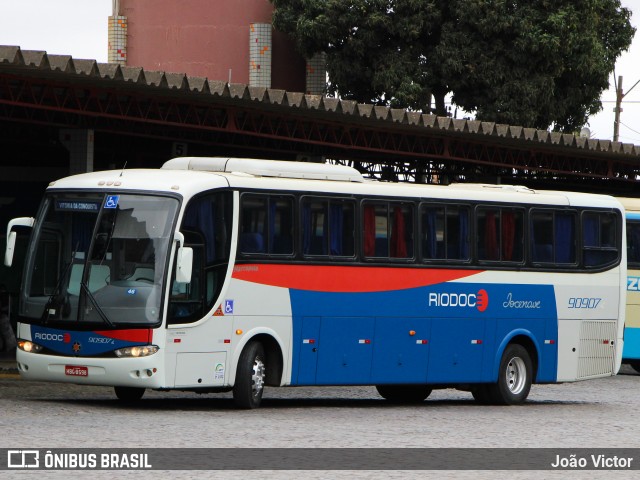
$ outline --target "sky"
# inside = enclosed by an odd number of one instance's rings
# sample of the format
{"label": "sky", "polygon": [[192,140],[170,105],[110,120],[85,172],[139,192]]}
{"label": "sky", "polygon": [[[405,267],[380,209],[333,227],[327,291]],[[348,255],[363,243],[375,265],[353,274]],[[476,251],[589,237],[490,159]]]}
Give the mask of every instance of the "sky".
{"label": "sky", "polygon": [[[0,0],[0,45],[15,45],[24,50],[43,50],[50,54],[59,54],[70,55],[74,58],[93,59],[106,63],[108,38],[107,23],[112,10],[112,0]],[[632,46],[617,61],[614,77],[623,76],[623,97],[619,134],[619,141],[640,145],[640,84],[632,88],[640,79],[640,2],[636,0],[622,0],[621,4],[633,12],[631,21],[637,30]],[[610,79],[610,89],[604,92],[602,96],[603,110],[589,120],[588,126],[592,138],[612,140],[613,135],[615,98],[616,99],[613,73]]]}

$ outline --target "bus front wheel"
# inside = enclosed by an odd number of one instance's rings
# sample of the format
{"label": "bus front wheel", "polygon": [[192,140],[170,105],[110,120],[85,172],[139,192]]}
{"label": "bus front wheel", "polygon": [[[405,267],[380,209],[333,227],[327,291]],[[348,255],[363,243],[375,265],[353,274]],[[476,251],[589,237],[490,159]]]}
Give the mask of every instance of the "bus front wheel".
{"label": "bus front wheel", "polygon": [[488,399],[490,403],[501,405],[514,405],[523,403],[528,396],[532,383],[532,377],[533,373],[532,364],[528,351],[522,346],[517,344],[509,344],[505,350],[501,359],[497,383],[486,385],[480,388],[478,397],[474,396],[477,400],[483,401]]}
{"label": "bus front wheel", "polygon": [[114,389],[116,396],[119,400],[127,402],[131,402],[140,400],[143,396],[145,392],[145,388],[129,387],[120,387],[116,386]]}
{"label": "bus front wheel", "polygon": [[261,402],[264,388],[266,364],[264,350],[262,344],[256,341],[252,341],[245,347],[240,356],[236,374],[235,384],[233,388],[233,396],[235,404],[240,408],[249,409],[253,409],[259,407]]}
{"label": "bus front wheel", "polygon": [[425,385],[377,385],[376,388],[379,394],[385,399],[391,402],[398,403],[419,403],[425,400],[429,396],[432,391],[432,389]]}

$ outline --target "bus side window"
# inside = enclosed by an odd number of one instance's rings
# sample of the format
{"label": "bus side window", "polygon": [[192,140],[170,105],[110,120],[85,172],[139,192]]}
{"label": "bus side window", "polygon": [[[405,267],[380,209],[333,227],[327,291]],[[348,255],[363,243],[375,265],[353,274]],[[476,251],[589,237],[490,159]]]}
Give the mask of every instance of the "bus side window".
{"label": "bus side window", "polygon": [[532,210],[531,217],[531,261],[535,263],[551,263],[555,267],[560,264],[575,265],[576,261],[576,212],[557,211],[549,209],[538,210]]}
{"label": "bus side window", "polygon": [[241,200],[241,225],[239,241],[239,251],[244,254],[260,254],[293,255],[293,198],[289,196],[244,194]]}
{"label": "bus side window", "polygon": [[640,267],[640,222],[634,221],[628,221],[627,226],[627,256],[628,264],[635,267]]}
{"label": "bus side window", "polygon": [[413,258],[413,205],[399,202],[386,203],[374,203],[366,202],[363,207],[363,250],[365,257],[406,259]]}
{"label": "bus side window", "polygon": [[313,199],[303,198],[301,205],[302,247],[303,254],[313,256],[318,255],[336,257],[354,257],[354,202],[331,199]]}
{"label": "bus side window", "polygon": [[421,209],[422,255],[424,260],[468,260],[469,256],[469,208],[452,205],[423,205]]}
{"label": "bus side window", "polygon": [[523,250],[524,236],[523,221],[524,215],[522,209],[487,207],[480,207],[477,211],[478,249],[478,260],[513,262],[521,262],[523,258]]}
{"label": "bus side window", "polygon": [[617,216],[612,213],[590,212],[584,212],[582,221],[583,231],[583,261],[585,266],[590,267],[597,267],[609,264],[618,259],[617,236]]}

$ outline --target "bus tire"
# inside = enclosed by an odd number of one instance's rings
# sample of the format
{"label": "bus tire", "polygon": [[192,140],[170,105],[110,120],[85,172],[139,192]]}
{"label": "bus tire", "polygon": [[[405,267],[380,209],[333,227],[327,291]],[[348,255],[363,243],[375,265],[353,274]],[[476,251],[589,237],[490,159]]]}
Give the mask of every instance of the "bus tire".
{"label": "bus tire", "polygon": [[419,403],[424,401],[433,390],[426,385],[377,385],[376,388],[379,394],[386,400],[395,403]]}
{"label": "bus tire", "polygon": [[259,407],[261,402],[264,388],[265,376],[265,368],[266,370],[264,349],[261,343],[256,341],[251,341],[245,347],[240,356],[236,373],[236,378],[233,390],[233,395],[234,401],[237,407],[245,409],[253,409]]}
{"label": "bus tire", "polygon": [[122,401],[128,402],[132,402],[139,401],[143,396],[145,392],[145,388],[131,387],[120,387],[116,386],[114,389],[117,398]]}
{"label": "bus tire", "polygon": [[501,405],[511,405],[522,404],[526,399],[529,393],[532,383],[532,377],[533,373],[532,364],[529,354],[523,346],[516,344],[510,344],[506,348],[502,356],[499,369],[497,383],[487,385],[487,395],[490,403]]}

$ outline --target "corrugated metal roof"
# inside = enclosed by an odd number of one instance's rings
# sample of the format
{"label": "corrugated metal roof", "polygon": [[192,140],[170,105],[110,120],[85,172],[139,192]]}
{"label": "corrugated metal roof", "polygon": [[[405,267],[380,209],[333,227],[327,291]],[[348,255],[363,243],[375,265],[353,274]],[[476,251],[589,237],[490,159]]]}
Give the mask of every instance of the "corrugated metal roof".
{"label": "corrugated metal roof", "polygon": [[581,137],[575,135],[474,120],[455,119],[382,106],[358,103],[354,101],[240,84],[232,84],[184,74],[145,70],[139,67],[131,67],[107,63],[99,63],[94,60],[75,59],[68,55],[52,55],[42,51],[22,50],[17,46],[0,46],[0,70],[46,77],[63,76],[71,80],[75,78],[99,82],[108,82],[114,86],[149,88],[149,94],[171,92],[186,96],[198,96],[199,100],[208,96],[242,102],[258,102],[265,108],[274,107],[297,109],[295,114],[306,113],[313,115],[329,115],[334,122],[385,122],[396,127],[403,125],[450,132],[454,134],[490,136],[500,139],[511,139],[523,142],[531,142],[586,150],[590,152],[634,156],[640,156],[640,145]]}

